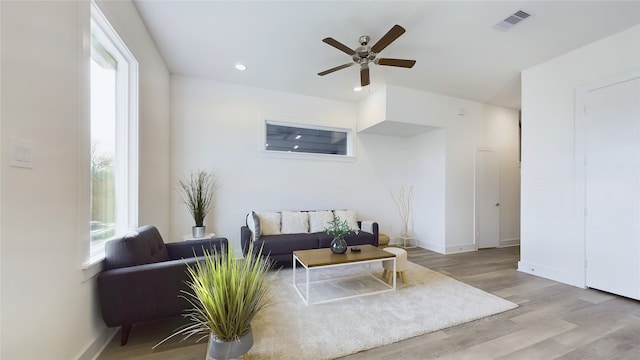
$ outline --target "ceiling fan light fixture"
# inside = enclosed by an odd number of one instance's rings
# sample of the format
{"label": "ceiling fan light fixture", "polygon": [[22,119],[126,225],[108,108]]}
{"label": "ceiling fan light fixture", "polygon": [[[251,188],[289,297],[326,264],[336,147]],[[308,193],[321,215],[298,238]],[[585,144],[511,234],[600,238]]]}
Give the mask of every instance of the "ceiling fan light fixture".
{"label": "ceiling fan light fixture", "polygon": [[234,66],[237,70],[241,71],[245,71],[247,68],[244,64],[240,63],[236,63]]}

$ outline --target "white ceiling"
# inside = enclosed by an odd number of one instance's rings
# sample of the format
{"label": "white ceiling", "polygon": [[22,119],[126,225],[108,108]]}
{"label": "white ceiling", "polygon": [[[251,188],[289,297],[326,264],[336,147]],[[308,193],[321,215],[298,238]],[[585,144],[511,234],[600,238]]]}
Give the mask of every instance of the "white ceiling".
{"label": "white ceiling", "polygon": [[[520,71],[640,23],[640,1],[340,1],[253,1],[163,1],[135,0],[136,4],[171,73],[251,86],[348,101],[357,101],[386,83],[517,109],[520,109]],[[371,84],[358,94],[351,89],[359,84],[359,67],[355,66],[321,77],[316,73],[351,61],[348,55],[322,42],[324,37],[331,37],[354,49],[358,46],[358,36],[370,35],[372,45],[395,24],[403,26],[407,31],[377,57],[415,59],[418,63],[411,69],[371,65]],[[508,32],[497,31],[493,26],[518,10],[524,10],[533,15]],[[244,73],[233,69],[236,62],[244,63],[248,68]]]}

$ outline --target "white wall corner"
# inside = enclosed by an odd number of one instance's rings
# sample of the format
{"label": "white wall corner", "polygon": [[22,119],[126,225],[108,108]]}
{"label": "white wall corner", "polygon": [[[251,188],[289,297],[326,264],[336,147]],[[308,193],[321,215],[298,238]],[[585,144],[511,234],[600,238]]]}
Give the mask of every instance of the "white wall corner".
{"label": "white wall corner", "polygon": [[520,239],[518,238],[514,238],[516,239],[501,239],[500,242],[499,247],[508,247],[519,246],[520,244]]}
{"label": "white wall corner", "polygon": [[357,111],[356,132],[360,132],[386,120],[387,114],[387,91],[386,85],[370,94],[359,102],[357,105]]}
{"label": "white wall corner", "polygon": [[418,244],[417,242],[418,247],[422,248],[442,254],[446,254],[446,250],[444,246],[440,244],[437,244],[422,240],[418,240]]}

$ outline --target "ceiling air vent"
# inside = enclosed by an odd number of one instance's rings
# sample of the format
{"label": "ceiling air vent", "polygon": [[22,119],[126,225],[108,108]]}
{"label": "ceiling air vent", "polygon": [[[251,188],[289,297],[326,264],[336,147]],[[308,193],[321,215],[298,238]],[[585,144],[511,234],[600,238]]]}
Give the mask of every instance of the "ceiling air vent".
{"label": "ceiling air vent", "polygon": [[492,27],[501,31],[507,31],[511,29],[516,25],[523,21],[531,16],[530,14],[522,10],[519,10]]}

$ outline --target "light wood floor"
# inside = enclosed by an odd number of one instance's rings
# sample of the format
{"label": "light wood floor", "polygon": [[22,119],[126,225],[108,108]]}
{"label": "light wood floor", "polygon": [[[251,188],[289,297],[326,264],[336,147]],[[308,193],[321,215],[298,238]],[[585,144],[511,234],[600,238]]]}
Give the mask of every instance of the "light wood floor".
{"label": "light wood floor", "polygon": [[[516,303],[519,308],[493,316],[345,357],[344,360],[377,359],[518,359],[640,359],[640,302],[598,291],[577,288],[516,271],[519,254],[519,247],[512,247],[449,255],[443,255],[422,249],[409,249],[409,260]],[[173,343],[156,353],[150,349],[180,324],[179,320],[165,320],[133,327],[128,345],[120,347],[118,334],[102,353],[98,360],[125,359],[155,360],[160,359],[203,360],[206,349],[204,344],[186,346]]]}

